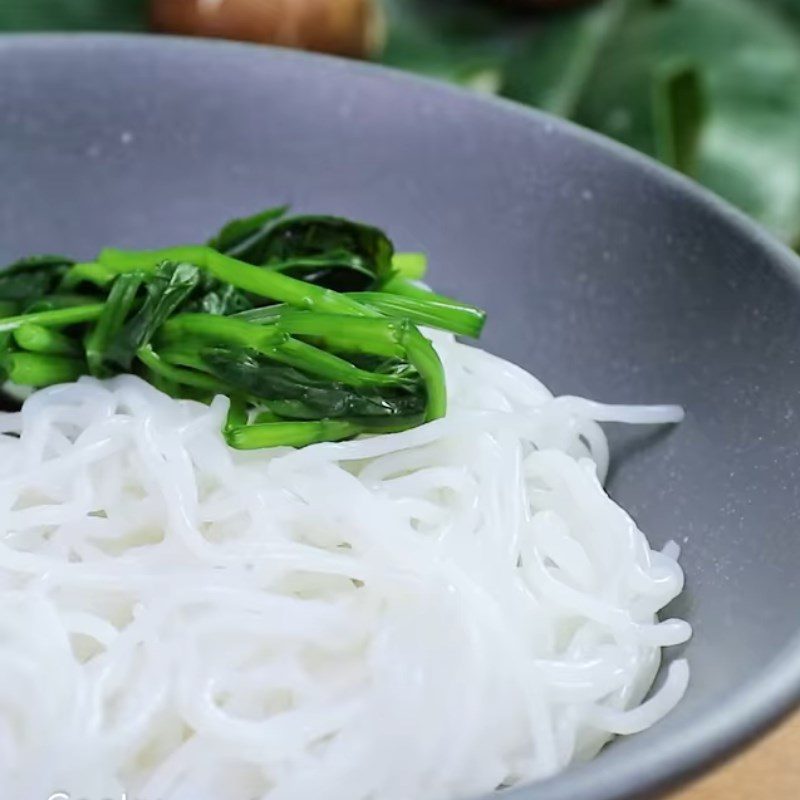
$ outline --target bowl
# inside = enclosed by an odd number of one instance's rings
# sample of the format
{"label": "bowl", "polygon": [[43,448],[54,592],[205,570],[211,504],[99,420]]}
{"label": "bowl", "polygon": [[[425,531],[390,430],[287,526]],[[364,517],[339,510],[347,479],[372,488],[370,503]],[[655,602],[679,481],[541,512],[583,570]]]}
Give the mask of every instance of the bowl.
{"label": "bowl", "polygon": [[693,671],[690,690],[678,710],[647,732],[612,744],[595,760],[539,785],[509,791],[508,800],[607,800],[651,796],[727,755],[786,712],[800,697],[800,263],[794,255],[720,200],[643,157],[581,129],[530,110],[362,64],[246,45],[124,36],[33,36],[0,39],[0,259],[53,250],[89,257],[103,244],[141,248],[197,238],[231,216],[287,200],[300,210],[342,213],[384,226],[404,249],[427,251],[436,287],[486,306],[490,315],[483,346],[525,365],[557,392],[583,394],[606,401],[681,402],[689,412],[685,423],[670,431],[611,431],[614,461],[609,490],[635,517],[657,546],[672,538],[681,544],[688,585],[672,610],[690,620],[696,633],[686,650]]}

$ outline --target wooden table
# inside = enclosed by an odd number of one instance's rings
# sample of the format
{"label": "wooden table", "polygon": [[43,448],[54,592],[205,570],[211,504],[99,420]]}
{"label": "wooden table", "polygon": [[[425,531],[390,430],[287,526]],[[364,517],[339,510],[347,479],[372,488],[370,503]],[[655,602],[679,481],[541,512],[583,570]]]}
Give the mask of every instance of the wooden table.
{"label": "wooden table", "polygon": [[754,745],[742,755],[674,796],[669,800],[763,800],[800,800],[800,711],[778,729]]}

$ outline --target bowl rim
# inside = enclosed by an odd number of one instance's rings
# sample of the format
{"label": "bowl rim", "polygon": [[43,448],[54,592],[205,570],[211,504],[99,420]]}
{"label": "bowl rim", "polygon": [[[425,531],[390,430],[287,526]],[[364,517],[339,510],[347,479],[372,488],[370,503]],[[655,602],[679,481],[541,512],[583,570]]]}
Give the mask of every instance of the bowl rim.
{"label": "bowl rim", "polygon": [[[338,71],[339,77],[356,76],[387,81],[409,91],[448,98],[466,108],[471,105],[493,108],[497,115],[527,121],[578,142],[630,166],[677,194],[680,201],[702,207],[764,251],[772,263],[800,290],[800,257],[747,215],[710,190],[632,148],[576,124],[504,98],[482,94],[429,77],[412,74],[387,66],[279,47],[217,39],[181,37],[161,34],[100,32],[14,33],[0,34],[0,56],[13,57],[14,50],[26,54],[41,48],[75,52],[109,47],[145,50],[225,51],[240,54],[243,59],[286,60],[324,72]],[[633,759],[601,759],[573,767],[556,776],[533,785],[522,786],[502,793],[511,800],[564,800],[586,797],[595,800],[631,800],[670,790],[733,755],[800,705],[800,622],[797,634],[769,659],[761,671],[732,692],[727,700],[706,711],[690,729],[673,731],[664,742]]]}

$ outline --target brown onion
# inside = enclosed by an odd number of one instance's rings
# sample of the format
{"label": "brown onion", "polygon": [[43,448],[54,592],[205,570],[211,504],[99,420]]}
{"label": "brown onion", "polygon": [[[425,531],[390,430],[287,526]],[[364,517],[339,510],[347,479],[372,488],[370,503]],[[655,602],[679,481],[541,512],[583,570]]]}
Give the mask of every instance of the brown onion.
{"label": "brown onion", "polygon": [[178,34],[217,37],[271,44],[356,57],[374,56],[380,49],[384,39],[384,22],[377,0],[150,0],[150,19],[153,30]]}

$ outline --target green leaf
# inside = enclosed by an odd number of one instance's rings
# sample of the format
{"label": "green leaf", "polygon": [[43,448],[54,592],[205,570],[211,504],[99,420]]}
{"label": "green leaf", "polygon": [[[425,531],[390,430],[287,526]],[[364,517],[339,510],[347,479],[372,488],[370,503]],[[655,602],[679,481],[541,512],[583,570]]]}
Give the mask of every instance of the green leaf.
{"label": "green leaf", "polygon": [[0,4],[0,29],[12,31],[41,30],[142,30],[146,28],[146,18],[147,0],[7,0]]}
{"label": "green leaf", "polygon": [[167,362],[148,344],[141,347],[137,352],[137,357],[149,371],[151,375],[156,375],[165,380],[175,387],[199,389],[212,395],[217,394],[225,394],[228,387],[208,375],[196,370],[177,367]]}
{"label": "green leaf", "polygon": [[592,80],[597,70],[603,68],[604,59],[617,54],[610,52],[614,39],[636,0],[609,0],[598,6],[554,16],[535,34],[527,39],[506,67],[500,91],[506,96],[538,107],[560,116],[574,117],[591,85]]}
{"label": "green leaf", "polygon": [[[392,273],[393,245],[384,233],[376,228],[341,218],[326,216],[305,216],[285,217],[287,206],[272,207],[251,216],[230,221],[209,241],[208,247],[228,258],[253,266],[263,266],[274,272],[328,289],[347,291],[374,287]],[[222,315],[236,314],[264,305],[265,299],[206,272],[201,279],[200,289],[188,309]],[[187,261],[198,257],[199,248],[179,248]],[[164,257],[172,257],[165,250]]]}
{"label": "green leaf", "polygon": [[373,227],[342,218],[329,216],[295,216],[275,222],[247,251],[244,260],[338,291],[356,291],[373,287],[392,273],[393,244],[382,231]]}
{"label": "green leaf", "polygon": [[209,246],[227,255],[253,263],[259,262],[249,260],[248,255],[257,247],[260,240],[269,230],[275,221],[285,215],[289,206],[276,206],[250,216],[231,220],[208,242]]}
{"label": "green leaf", "polygon": [[663,162],[686,174],[694,174],[696,170],[701,136],[707,110],[707,97],[699,70],[692,64],[668,65],[656,79],[654,104],[656,144],[656,153]]}
{"label": "green leaf", "polygon": [[[656,87],[671,64],[692,64],[708,98],[706,120],[699,135],[687,133],[694,125],[682,128],[687,139],[697,137],[695,174],[697,179],[753,216],[787,242],[800,241],[800,35],[771,6],[752,0],[674,0],[668,3],[634,0],[604,46],[595,68],[584,73],[584,80],[568,95],[579,99],[567,113],[571,119],[655,156],[674,134],[659,127],[675,123],[675,117],[655,111],[660,93]],[[546,26],[526,43],[509,63],[505,87],[510,96],[532,102],[543,96],[537,72],[556,73],[551,63],[553,47],[548,38],[557,35],[557,27]],[[588,20],[602,9],[589,9],[571,14],[576,26],[581,17]]]}
{"label": "green leaf", "polygon": [[386,64],[494,92],[500,79],[501,69],[516,39],[530,29],[534,23],[529,15],[522,15],[489,0],[383,0],[389,23],[387,44],[381,60]]}
{"label": "green leaf", "polygon": [[138,350],[148,344],[160,327],[177,311],[196,288],[200,279],[200,269],[190,264],[165,262],[157,267],[156,271],[145,285],[146,295],[144,302],[138,310],[113,336],[109,337],[103,357],[103,362],[106,368],[125,371],[129,370]]}
{"label": "green leaf", "polygon": [[246,293],[232,285],[217,280],[205,274],[202,279],[200,296],[187,306],[187,310],[198,311],[214,315],[228,315],[240,313],[253,308],[253,302]]}
{"label": "green leaf", "polygon": [[783,15],[787,20],[796,24],[800,24],[800,0],[766,0],[766,4],[775,7],[779,13]]}
{"label": "green leaf", "polygon": [[17,302],[24,307],[31,302],[51,293],[55,289],[74,262],[66,257],[46,255],[21,259],[11,264],[0,272],[0,300]]}
{"label": "green leaf", "polygon": [[[250,395],[261,398],[280,415],[310,419],[386,416],[400,416],[419,415],[424,411],[426,403],[424,386],[418,379],[414,391],[394,390],[356,389],[339,382],[322,379],[294,367],[275,363],[252,351],[231,349],[213,348],[202,354],[213,375],[224,383]],[[293,405],[283,401],[295,401]]]}
{"label": "green leaf", "polygon": [[87,338],[85,348],[88,366],[91,374],[97,377],[107,377],[115,372],[106,364],[108,349],[119,335],[136,302],[137,293],[144,279],[141,273],[127,273],[117,277],[112,286],[100,317]]}

